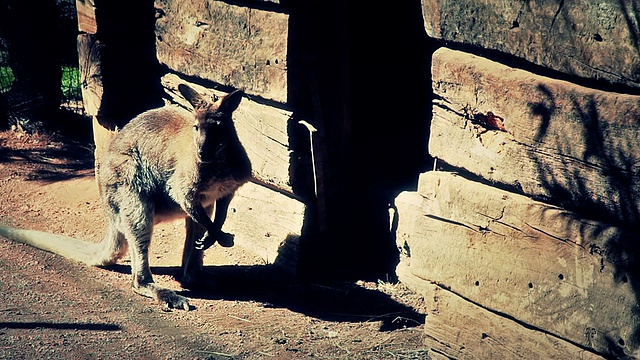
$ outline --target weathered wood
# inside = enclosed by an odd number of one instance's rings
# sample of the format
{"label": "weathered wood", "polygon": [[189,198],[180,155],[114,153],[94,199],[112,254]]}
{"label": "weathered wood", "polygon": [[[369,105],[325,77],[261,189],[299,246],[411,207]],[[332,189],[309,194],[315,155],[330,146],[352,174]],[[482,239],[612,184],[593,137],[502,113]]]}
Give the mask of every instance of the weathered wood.
{"label": "weathered wood", "polygon": [[222,229],[235,235],[235,244],[251,251],[262,258],[267,264],[275,264],[290,272],[295,273],[297,265],[298,247],[298,242],[301,232],[304,219],[304,204],[290,197],[253,183],[247,183],[238,190],[230,205],[227,219]]}
{"label": "weathered wood", "polygon": [[425,342],[430,348],[430,353],[442,354],[451,359],[587,359],[593,360],[605,358],[574,345],[564,340],[534,329],[528,328],[514,321],[498,315],[478,306],[435,284],[424,283],[425,303],[428,310],[427,319],[424,330],[425,334]]}
{"label": "weathered wood", "polygon": [[102,82],[102,70],[101,68],[103,47],[101,42],[92,34],[79,34],[77,40],[78,57],[79,61],[80,80],[84,109],[87,115],[99,115],[99,111],[102,103],[102,97],[104,90]]}
{"label": "weathered wood", "polygon": [[78,23],[78,30],[85,33],[90,34],[96,34],[97,30],[96,14],[95,13],[96,9],[94,0],[76,0],[76,7]]}
{"label": "weathered wood", "polygon": [[92,34],[79,34],[77,40],[81,89],[83,98],[83,103],[86,114],[92,117],[93,124],[92,126],[94,138],[95,149],[94,153],[96,170],[100,167],[100,159],[108,147],[109,143],[115,134],[117,124],[114,120],[102,115],[100,110],[102,105],[104,89],[102,81],[102,55],[103,47],[100,41]]}
{"label": "weathered wood", "polygon": [[[291,112],[260,104],[252,101],[248,98],[244,98],[240,106],[234,113],[234,121],[239,138],[245,148],[252,164],[254,178],[268,185],[289,193],[293,194],[289,173],[290,161],[290,152],[287,128],[291,119]],[[223,92],[215,91],[196,84],[186,82],[175,75],[169,74],[162,78],[163,85],[174,101],[189,109],[191,107],[179,94],[177,90],[178,84],[185,83],[204,94],[215,94],[223,97]]]}
{"label": "weathered wood", "polygon": [[622,354],[637,356],[639,352],[640,314],[638,310],[639,287],[635,262],[638,256],[636,243],[640,236],[602,223],[586,220],[565,210],[534,201],[529,198],[470,181],[450,173],[430,172],[421,175],[418,191],[401,193],[396,200],[399,216],[397,235],[398,246],[405,249],[411,274],[427,281],[438,284],[483,307],[514,318],[524,323],[598,352],[618,356]]}
{"label": "weathered wood", "polygon": [[287,52],[288,18],[287,14],[253,8],[231,5],[222,1],[210,1],[200,0],[187,2],[176,0],[157,0],[155,4],[158,16],[156,23],[157,53],[159,61],[175,71],[243,89],[249,93],[282,102],[287,102]]}
{"label": "weathered wood", "polygon": [[[630,224],[640,223],[640,119],[640,96],[606,92],[592,89],[514,69],[480,57],[443,48],[434,53],[432,72],[435,97],[429,149],[431,154],[456,167],[463,168],[485,179],[517,188],[526,194],[552,202],[582,213]],[[492,120],[501,122],[503,128],[486,125]]]}
{"label": "weathered wood", "polygon": [[640,67],[639,38],[640,30],[636,15],[638,4],[634,1],[604,0],[599,1],[583,0],[566,1],[544,0],[523,1],[519,0],[464,0],[460,1],[422,0],[425,28],[429,36],[448,41],[474,45],[486,49],[497,50],[523,58],[533,63],[570,74],[638,87],[640,83],[640,73],[636,70]]}

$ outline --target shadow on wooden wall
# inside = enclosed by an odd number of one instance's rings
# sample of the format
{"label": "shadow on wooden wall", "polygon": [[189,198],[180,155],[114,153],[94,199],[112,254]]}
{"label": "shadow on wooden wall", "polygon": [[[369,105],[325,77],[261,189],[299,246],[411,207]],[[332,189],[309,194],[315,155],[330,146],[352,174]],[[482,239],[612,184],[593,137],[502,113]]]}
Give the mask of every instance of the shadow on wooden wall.
{"label": "shadow on wooden wall", "polygon": [[[610,110],[614,107],[604,102],[603,97],[570,95],[568,100],[561,107],[562,99],[557,99],[552,90],[541,84],[537,88],[544,100],[530,104],[531,114],[541,120],[535,139],[549,149],[563,155],[562,166],[555,166],[543,152],[531,152],[538,175],[538,180],[549,196],[548,202],[601,222],[595,233],[590,233],[588,225],[580,228],[580,239],[602,239],[603,245],[589,244],[591,253],[603,257],[602,267],[611,264],[616,286],[630,285],[637,302],[640,302],[640,270],[637,265],[640,260],[640,245],[637,240],[637,227],[640,222],[640,201],[638,160],[633,156],[637,147],[633,129],[638,127],[637,100],[630,102],[622,98],[615,102],[615,107],[630,111],[619,110],[622,115]],[[555,115],[561,111],[574,115],[576,126],[571,133],[560,137],[552,131]],[[640,328],[636,328],[626,341],[619,339],[608,339],[612,350],[625,346],[635,348],[640,344]],[[632,317],[640,317],[640,312],[634,308]],[[580,154],[573,158],[565,154]],[[620,230],[612,231],[616,227]]]}

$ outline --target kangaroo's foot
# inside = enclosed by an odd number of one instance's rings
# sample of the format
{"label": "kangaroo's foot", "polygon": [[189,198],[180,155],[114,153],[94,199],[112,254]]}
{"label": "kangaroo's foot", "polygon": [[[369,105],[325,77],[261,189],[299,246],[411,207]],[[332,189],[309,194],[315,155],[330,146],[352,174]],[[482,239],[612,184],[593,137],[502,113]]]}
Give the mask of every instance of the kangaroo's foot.
{"label": "kangaroo's foot", "polygon": [[163,311],[169,311],[172,309],[182,309],[189,312],[190,308],[188,298],[182,296],[177,294],[173,291],[168,289],[160,289],[157,293],[157,299],[162,308]]}
{"label": "kangaroo's foot", "polygon": [[161,307],[163,311],[171,311],[171,309],[182,309],[186,311],[190,310],[189,302],[188,298],[182,296],[177,294],[173,291],[168,289],[159,287],[154,283],[150,283],[133,287],[134,292],[143,296],[156,299]]}
{"label": "kangaroo's foot", "polygon": [[213,291],[216,287],[216,283],[215,278],[212,274],[207,272],[201,268],[192,267],[187,269],[187,271],[183,272],[182,276],[179,280],[181,285],[183,289],[198,291]]}
{"label": "kangaroo's foot", "polygon": [[202,270],[191,270],[184,273],[180,279],[181,286],[185,289],[194,289],[201,288],[203,283],[204,283],[203,278],[204,278]]}

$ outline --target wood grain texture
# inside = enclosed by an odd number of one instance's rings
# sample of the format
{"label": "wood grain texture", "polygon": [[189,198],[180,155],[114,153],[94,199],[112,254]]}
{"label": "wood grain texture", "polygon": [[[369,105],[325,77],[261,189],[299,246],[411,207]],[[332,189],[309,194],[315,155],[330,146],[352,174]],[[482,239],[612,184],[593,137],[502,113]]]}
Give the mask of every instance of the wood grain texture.
{"label": "wood grain texture", "polygon": [[78,30],[85,33],[90,34],[96,34],[97,30],[97,24],[96,17],[95,13],[96,9],[94,0],[76,0],[76,7],[78,22]]}
{"label": "wood grain texture", "polygon": [[298,244],[304,219],[304,204],[290,197],[253,183],[247,183],[238,190],[230,205],[227,219],[222,229],[235,235],[235,244],[243,248],[251,250],[255,254],[259,256],[268,264],[275,264],[294,274],[297,266]]}
{"label": "wood grain texture", "polygon": [[[596,90],[561,81],[539,76],[466,53],[443,48],[434,53],[432,71],[435,97],[429,150],[432,155],[456,167],[465,169],[487,180],[507,185],[528,195],[586,214],[592,214],[599,219],[617,221],[623,224],[640,224],[640,120],[640,96],[627,95]],[[503,129],[487,126],[485,121],[492,115],[503,123]]]}
{"label": "wood grain texture", "polygon": [[535,64],[573,75],[636,87],[640,87],[640,56],[639,27],[637,19],[638,1],[602,0],[598,1],[584,0],[563,1],[541,0],[524,1],[518,0],[464,0],[458,1],[436,0],[422,0],[425,29],[429,36],[447,41],[468,44],[517,56]]}
{"label": "wood grain texture", "polygon": [[102,103],[102,97],[104,90],[102,82],[101,55],[102,57],[103,46],[99,40],[92,34],[79,34],[77,40],[77,44],[80,76],[81,80],[81,88],[84,108],[87,115],[99,115],[99,111]]}
{"label": "wood grain texture", "polygon": [[633,253],[622,249],[626,245],[633,244],[640,236],[603,223],[587,220],[565,210],[532,200],[522,196],[470,181],[450,173],[430,172],[421,175],[418,191],[401,193],[396,200],[399,216],[397,235],[398,244],[405,252],[404,262],[409,264],[411,274],[426,281],[438,284],[481,306],[595,351],[616,356],[638,356],[640,319],[638,296],[640,288],[636,274]]}
{"label": "wood grain texture", "polygon": [[243,89],[248,93],[281,102],[287,102],[287,64],[288,15],[281,13],[253,8],[233,5],[220,1],[197,0],[193,1],[165,0],[157,0],[156,41],[158,60],[173,70],[192,76]]}
{"label": "wood grain texture", "polygon": [[425,325],[425,342],[430,348],[430,353],[440,354],[450,359],[576,359],[590,360],[605,359],[603,357],[574,345],[566,341],[538,330],[525,327],[510,319],[500,316],[470,302],[451,292],[435,284],[424,283],[425,302],[429,311]]}

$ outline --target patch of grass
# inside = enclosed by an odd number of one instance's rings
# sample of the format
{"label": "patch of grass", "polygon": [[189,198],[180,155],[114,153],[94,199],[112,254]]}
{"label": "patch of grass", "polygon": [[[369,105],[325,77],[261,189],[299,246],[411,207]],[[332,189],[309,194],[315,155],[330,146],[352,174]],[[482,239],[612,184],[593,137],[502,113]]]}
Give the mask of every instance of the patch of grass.
{"label": "patch of grass", "polygon": [[0,66],[0,93],[8,92],[12,85],[15,80],[15,77],[11,68],[12,67],[6,66]]}
{"label": "patch of grass", "polygon": [[63,94],[63,98],[70,100],[75,100],[77,101],[82,100],[82,96],[80,84],[80,76],[78,67],[68,66],[62,66],[62,72],[61,87]]}

